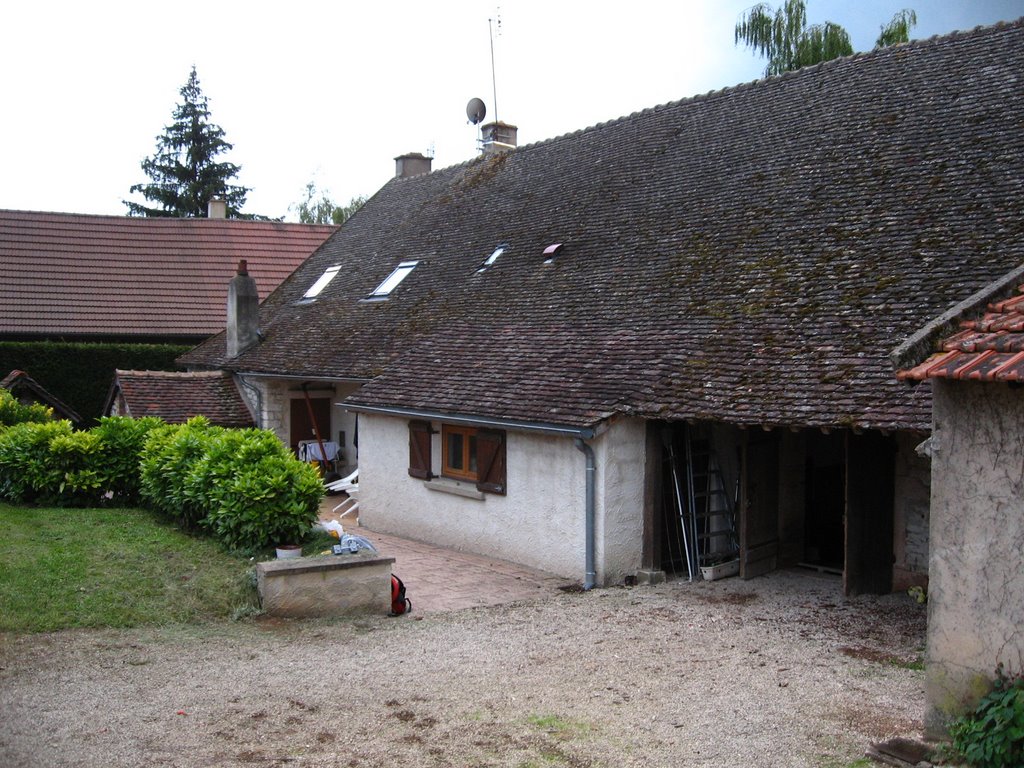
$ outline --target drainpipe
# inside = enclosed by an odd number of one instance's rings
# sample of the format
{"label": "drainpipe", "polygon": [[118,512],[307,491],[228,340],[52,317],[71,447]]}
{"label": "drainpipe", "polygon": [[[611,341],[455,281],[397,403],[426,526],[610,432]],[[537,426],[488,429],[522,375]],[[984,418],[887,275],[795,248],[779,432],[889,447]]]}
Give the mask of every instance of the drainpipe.
{"label": "drainpipe", "polygon": [[594,453],[593,448],[581,438],[577,437],[574,441],[575,447],[586,455],[586,483],[585,544],[586,548],[585,559],[586,574],[583,589],[590,590],[596,585],[595,557],[595,495],[596,473]]}

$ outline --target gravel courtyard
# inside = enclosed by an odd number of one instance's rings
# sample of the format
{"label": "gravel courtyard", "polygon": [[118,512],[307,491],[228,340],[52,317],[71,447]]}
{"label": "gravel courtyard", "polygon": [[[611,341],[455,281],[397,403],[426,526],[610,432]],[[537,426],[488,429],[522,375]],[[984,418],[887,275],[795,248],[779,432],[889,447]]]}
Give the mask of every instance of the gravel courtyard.
{"label": "gravel courtyard", "polygon": [[562,593],[537,601],[447,613],[339,621],[287,622],[266,618],[224,625],[126,631],[70,631],[44,635],[0,636],[0,766],[515,766],[845,767],[862,756],[868,743],[896,735],[919,736],[923,711],[923,673],[912,664],[923,654],[925,608],[904,595],[844,599],[837,578],[782,571],[764,578]]}

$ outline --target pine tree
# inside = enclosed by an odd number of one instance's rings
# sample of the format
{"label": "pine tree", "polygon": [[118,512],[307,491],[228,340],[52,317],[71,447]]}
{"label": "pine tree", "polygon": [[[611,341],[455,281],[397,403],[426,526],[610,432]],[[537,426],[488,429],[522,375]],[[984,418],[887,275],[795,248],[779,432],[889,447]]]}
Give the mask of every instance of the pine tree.
{"label": "pine tree", "polygon": [[218,156],[232,149],[233,145],[224,139],[224,130],[211,122],[207,99],[201,90],[194,65],[188,80],[179,92],[184,102],[177,105],[173,113],[173,121],[157,139],[156,154],[141,161],[141,168],[152,181],[148,183],[132,185],[130,193],[140,193],[152,206],[124,200],[131,216],[172,217],[206,217],[211,198],[226,200],[228,217],[239,217],[249,188],[228,184],[241,171],[239,166],[229,162],[215,162]]}

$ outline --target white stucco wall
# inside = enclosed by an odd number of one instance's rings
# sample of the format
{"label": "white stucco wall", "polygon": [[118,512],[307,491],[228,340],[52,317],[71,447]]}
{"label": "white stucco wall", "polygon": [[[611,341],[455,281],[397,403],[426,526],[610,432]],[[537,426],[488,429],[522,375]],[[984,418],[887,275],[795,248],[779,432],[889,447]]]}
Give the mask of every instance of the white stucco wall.
{"label": "white stucco wall", "polygon": [[1005,384],[935,381],[934,386],[927,658],[926,663],[926,731],[940,736],[951,718],[973,706],[986,691],[1000,661],[1010,674],[1024,671],[1024,504],[1024,391]]}
{"label": "white stucco wall", "polygon": [[[558,437],[508,430],[506,434],[507,496],[477,493],[474,485],[440,478],[427,482],[408,476],[409,436],[407,419],[365,414],[360,416],[360,519],[369,528],[519,563],[583,582],[585,571],[585,457],[569,437]],[[596,569],[598,584],[618,583],[639,568],[641,543],[644,429],[641,421],[625,421],[612,426],[610,430],[592,441],[597,465],[596,508]],[[435,434],[432,452],[435,474],[440,472],[440,436]],[[466,492],[466,497],[438,489]]]}

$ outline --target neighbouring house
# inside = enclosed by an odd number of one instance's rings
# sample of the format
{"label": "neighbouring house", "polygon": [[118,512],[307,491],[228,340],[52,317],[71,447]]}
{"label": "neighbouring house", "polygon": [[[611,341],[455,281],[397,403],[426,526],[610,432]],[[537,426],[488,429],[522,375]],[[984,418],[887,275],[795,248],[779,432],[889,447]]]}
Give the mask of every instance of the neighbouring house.
{"label": "neighbouring house", "polygon": [[932,466],[926,697],[926,730],[940,736],[952,719],[973,708],[988,689],[998,663],[1011,675],[1024,672],[1024,599],[1024,421],[1024,266],[1018,268],[938,318],[893,353],[901,380],[931,383],[933,405],[932,434],[926,447]]}
{"label": "neighbouring house", "polygon": [[227,427],[253,427],[254,421],[246,403],[239,393],[235,379],[226,372],[202,372],[128,371],[117,370],[103,413],[108,416],[126,416],[134,418],[157,417],[168,423],[181,424],[195,416],[205,416],[212,425]]}
{"label": "neighbouring house", "polygon": [[245,259],[262,295],[267,295],[337,229],[338,227],[223,218],[223,206],[212,201],[209,218],[153,218],[0,210],[0,369],[20,368],[74,407],[88,422],[97,417],[116,369],[174,367],[174,357],[224,328],[225,287],[240,259]]}
{"label": "neighbouring house", "polygon": [[80,426],[81,418],[76,411],[44,388],[24,371],[14,370],[0,381],[0,387],[9,391],[17,401],[24,405],[38,404],[51,408],[53,417],[57,419],[66,419],[74,426]]}
{"label": "neighbouring house", "polygon": [[846,593],[882,592],[928,581],[930,463],[914,451],[931,430],[931,391],[898,383],[886,353],[924,324],[1024,260],[1024,87],[1024,24],[1017,21],[875,51],[656,107],[536,144],[516,148],[514,126],[487,126],[482,157],[435,172],[425,158],[402,156],[395,177],[261,304],[254,328],[236,325],[180,358],[191,369],[230,370],[260,423],[292,445],[307,437],[311,419],[359,464],[362,524],[579,578],[588,586],[734,567],[746,578],[796,564],[841,573]]}

